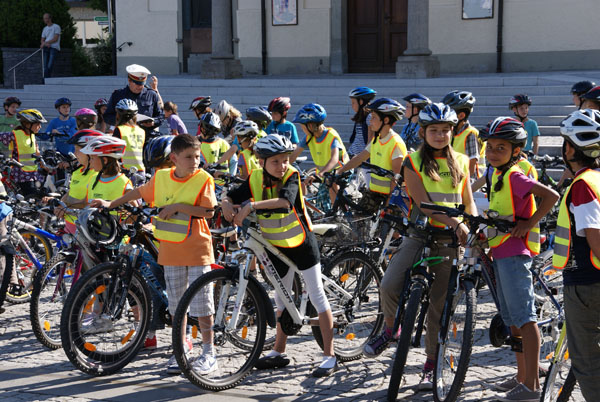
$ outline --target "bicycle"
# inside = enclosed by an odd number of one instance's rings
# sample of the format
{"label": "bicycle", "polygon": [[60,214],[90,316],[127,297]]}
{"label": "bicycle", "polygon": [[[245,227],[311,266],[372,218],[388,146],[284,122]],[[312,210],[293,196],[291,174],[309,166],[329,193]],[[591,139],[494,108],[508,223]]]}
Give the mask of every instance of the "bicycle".
{"label": "bicycle", "polygon": [[[263,349],[267,324],[274,329],[276,325],[275,313],[267,293],[250,271],[250,259],[246,259],[245,265],[229,264],[224,268],[207,273],[192,283],[180,301],[173,319],[173,349],[179,366],[186,377],[194,384],[206,390],[219,391],[234,387],[245,377],[254,366]],[[337,358],[341,361],[355,360],[362,355],[362,347],[372,334],[378,332],[382,324],[382,317],[379,310],[379,297],[378,288],[382,274],[362,255],[348,254],[336,265],[329,266],[336,279],[322,275],[324,290],[330,302],[334,319],[334,348]],[[294,336],[305,325],[310,325],[319,347],[324,347],[316,312],[308,300],[308,293],[304,290],[298,307],[291,294],[285,287],[266,250],[274,254],[297,274],[298,269],[292,261],[262,237],[255,216],[250,217],[244,248],[250,254],[254,254],[265,268],[265,272],[276,292],[285,304],[285,309],[278,320],[284,333]],[[186,329],[183,324],[183,320],[194,297],[205,287],[212,291],[215,306],[213,330],[218,370],[210,374],[203,375],[195,370],[193,356],[185,354],[182,336]],[[271,210],[276,214],[280,210]]]}
{"label": "bicycle", "polygon": [[551,356],[551,364],[542,389],[541,402],[564,402],[568,401],[576,384],[576,378],[570,366],[565,322],[563,322],[559,337],[556,343],[556,347]]}

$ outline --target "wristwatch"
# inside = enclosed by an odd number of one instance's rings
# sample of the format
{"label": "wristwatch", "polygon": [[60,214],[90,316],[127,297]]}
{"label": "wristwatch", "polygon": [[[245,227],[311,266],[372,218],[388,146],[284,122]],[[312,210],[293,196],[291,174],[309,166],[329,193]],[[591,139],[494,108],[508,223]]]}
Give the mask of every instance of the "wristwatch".
{"label": "wristwatch", "polygon": [[253,202],[251,202],[249,203],[250,207],[250,212],[255,212],[256,210],[254,206]]}

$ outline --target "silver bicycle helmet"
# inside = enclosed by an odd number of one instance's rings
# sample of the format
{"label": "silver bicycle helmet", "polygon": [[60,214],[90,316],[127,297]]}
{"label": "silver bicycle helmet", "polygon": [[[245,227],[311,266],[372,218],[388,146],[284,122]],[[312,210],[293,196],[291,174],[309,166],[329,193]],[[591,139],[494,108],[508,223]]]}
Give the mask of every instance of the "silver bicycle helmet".
{"label": "silver bicycle helmet", "polygon": [[583,109],[571,113],[567,118],[563,120],[560,126],[560,132],[562,137],[570,142],[577,149],[583,152],[587,156],[593,158],[600,157],[600,111],[589,109]]}
{"label": "silver bicycle helmet", "polygon": [[265,159],[269,157],[285,153],[289,153],[293,152],[294,148],[292,143],[288,138],[278,134],[270,134],[265,137],[261,138],[254,146],[254,150],[257,156],[262,159]]}

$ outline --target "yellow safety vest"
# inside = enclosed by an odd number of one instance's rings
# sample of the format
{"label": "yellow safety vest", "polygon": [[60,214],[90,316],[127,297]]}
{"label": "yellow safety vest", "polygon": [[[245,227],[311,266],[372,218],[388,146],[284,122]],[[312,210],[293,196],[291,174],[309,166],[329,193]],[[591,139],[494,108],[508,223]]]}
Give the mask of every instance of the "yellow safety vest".
{"label": "yellow safety vest", "polygon": [[[449,169],[446,158],[435,158],[438,165],[440,180],[436,181],[432,180],[421,168],[422,159],[419,150],[408,155],[407,157],[413,168],[420,178],[431,202],[440,205],[455,208],[457,204],[463,204],[462,196],[465,186],[469,185],[469,162],[467,156],[455,152],[455,158],[461,171],[464,173],[464,177],[457,187],[453,187]],[[443,223],[429,217],[429,222],[432,226],[439,227],[446,227]],[[410,197],[410,208],[409,217],[412,211],[412,197]]]}
{"label": "yellow safety vest", "polygon": [[[211,177],[207,172],[202,169],[198,169],[193,175],[184,181],[177,179],[174,175],[175,168],[157,170],[155,174],[154,193],[154,206],[159,207],[176,203],[181,203],[189,205],[195,205],[201,193],[203,192],[206,185],[211,182]],[[158,240],[173,243],[182,243],[188,236],[192,223],[192,217],[186,214],[177,212],[168,221],[154,216],[153,221],[155,226],[154,235]]]}
{"label": "yellow safety vest", "polygon": [[[258,160],[257,158],[251,150],[248,149],[244,150],[240,153],[240,158],[243,158],[249,176],[252,172],[252,171],[256,169],[260,169],[260,165]],[[240,168],[240,174],[241,172],[241,166]]]}
{"label": "yellow safety vest", "polygon": [[[407,154],[406,145],[400,136],[394,132],[391,132],[390,138],[384,143],[381,142],[381,138],[378,138],[375,143],[371,145],[370,152],[370,163],[387,170],[392,170],[392,157],[394,150],[398,147],[404,158]],[[380,176],[372,172],[371,173],[369,186],[370,190],[379,193],[388,195],[391,191],[391,178]]]}
{"label": "yellow safety vest", "polygon": [[332,152],[331,151],[331,146],[334,140],[337,139],[340,146],[337,168],[348,162],[348,158],[346,150],[342,140],[337,131],[330,127],[326,128],[319,141],[316,137],[313,136],[308,143],[308,145],[313,161],[315,164],[318,172],[321,172],[326,165],[331,159]]}
{"label": "yellow safety vest", "polygon": [[476,139],[478,139],[478,130],[474,127],[470,125],[466,125],[461,132],[455,135],[454,136],[451,143],[454,150],[459,153],[466,155],[466,143],[467,139],[471,134],[475,135]]}
{"label": "yellow safety vest", "polygon": [[[213,142],[209,142],[201,141],[201,154],[205,162],[210,165],[217,162],[221,157],[224,154],[228,151],[230,147],[228,143],[224,140],[220,138],[216,138]],[[229,161],[224,161],[225,168],[217,170],[224,173],[229,173]],[[222,180],[216,179],[214,184],[223,185],[224,183]]]}
{"label": "yellow safety vest", "polygon": [[86,200],[101,199],[109,201],[115,200],[123,195],[128,186],[131,186],[131,180],[121,173],[109,182],[104,182],[99,180],[94,189],[92,186],[95,180],[88,183]]}
{"label": "yellow safety vest", "polygon": [[136,167],[140,171],[146,171],[143,162],[143,149],[145,138],[145,134],[144,130],[137,126],[122,125],[118,127],[122,139],[127,143],[123,157],[123,167],[127,169],[131,167]]}
{"label": "yellow safety vest", "polygon": [[[37,146],[35,136],[34,134],[28,135],[22,130],[14,130],[13,132],[15,140],[14,144],[15,144],[17,152],[17,159],[23,166],[22,171],[27,172],[35,172],[38,168],[36,164],[34,156],[37,151]],[[12,151],[11,147],[8,148]]]}
{"label": "yellow safety vest", "polygon": [[538,173],[534,166],[527,160],[527,159],[523,158],[517,162],[517,164],[521,169],[524,173],[527,176],[537,181],[538,179]]}
{"label": "yellow safety vest", "polygon": [[[292,248],[300,246],[306,240],[306,234],[300,220],[299,213],[305,215],[309,230],[312,230],[310,224],[310,220],[304,213],[305,209],[301,186],[298,178],[299,195],[302,207],[302,211],[297,211],[294,205],[289,213],[277,213],[269,214],[267,210],[261,210],[257,211],[257,215],[263,237],[270,243],[277,247]],[[263,169],[254,169],[249,178],[249,183],[252,195],[252,201],[260,201],[270,199],[278,198],[276,187],[263,188]],[[295,172],[297,175],[297,170],[290,166],[286,172],[282,180],[284,185]],[[266,195],[263,199],[263,189]]]}
{"label": "yellow safety vest", "polygon": [[[592,169],[588,169],[576,177],[565,193],[560,203],[557,227],[555,234],[553,254],[553,264],[554,268],[561,269],[565,268],[570,258],[571,244],[571,230],[572,226],[571,217],[568,208],[567,201],[570,197],[568,196],[573,185],[580,180],[584,180],[594,193],[599,200],[600,198],[600,172],[596,171]],[[594,255],[592,250],[590,250],[590,261],[595,268],[600,270],[600,259]]]}
{"label": "yellow safety vest", "polygon": [[[494,191],[495,186],[501,174],[499,170],[493,169],[490,193],[490,202],[489,209],[499,212],[499,218],[512,222],[516,222],[513,200],[512,185],[511,187],[510,176],[514,174],[524,173],[519,165],[513,165],[505,174],[503,180],[503,185],[500,191]],[[527,235],[525,245],[534,256],[540,253],[540,229],[538,223]],[[503,232],[491,227],[488,231],[488,243],[492,249],[501,245],[511,237],[510,233]],[[523,217],[528,219],[536,212],[536,206],[534,196],[529,194],[531,208],[528,212],[528,216]]]}
{"label": "yellow safety vest", "polygon": [[[96,179],[97,172],[90,169],[84,177],[83,173],[86,169],[83,167],[73,172],[71,177],[68,194],[65,201],[68,205],[84,202],[86,197],[87,189],[89,183]],[[76,219],[76,216],[67,214],[64,218],[68,223],[75,223]]]}

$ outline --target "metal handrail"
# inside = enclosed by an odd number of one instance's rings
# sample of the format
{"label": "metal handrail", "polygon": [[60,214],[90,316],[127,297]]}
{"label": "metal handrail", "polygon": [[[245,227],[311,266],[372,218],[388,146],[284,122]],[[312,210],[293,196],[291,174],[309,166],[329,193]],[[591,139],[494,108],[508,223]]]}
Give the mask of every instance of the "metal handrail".
{"label": "metal handrail", "polygon": [[29,55],[24,59],[12,67],[7,70],[7,72],[13,71],[13,88],[16,89],[16,68],[32,57],[38,52],[42,52],[42,76],[44,79],[44,71],[43,52],[43,48],[39,48]]}

